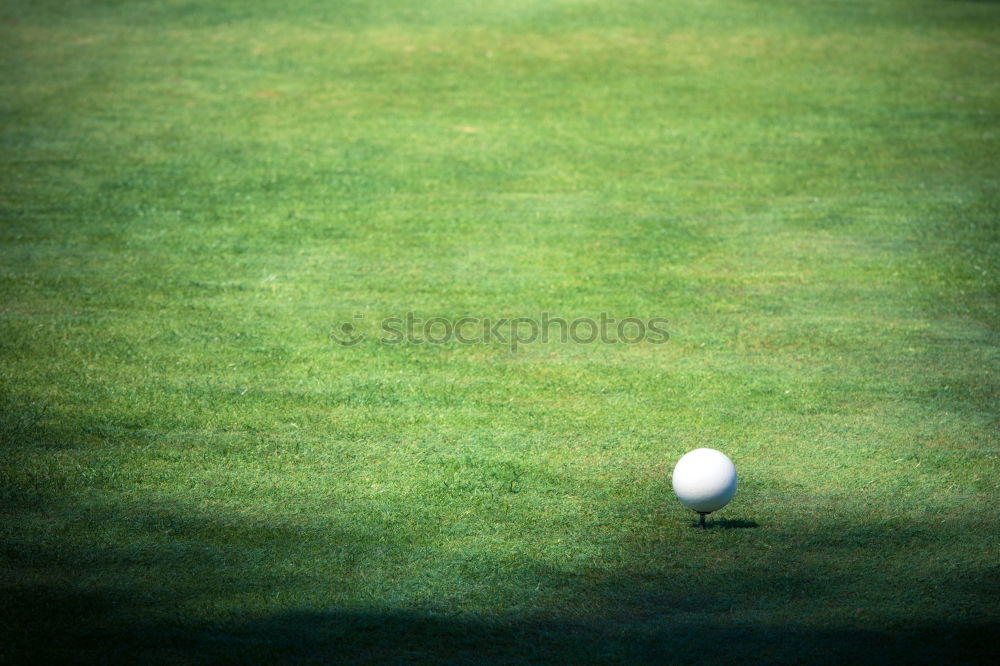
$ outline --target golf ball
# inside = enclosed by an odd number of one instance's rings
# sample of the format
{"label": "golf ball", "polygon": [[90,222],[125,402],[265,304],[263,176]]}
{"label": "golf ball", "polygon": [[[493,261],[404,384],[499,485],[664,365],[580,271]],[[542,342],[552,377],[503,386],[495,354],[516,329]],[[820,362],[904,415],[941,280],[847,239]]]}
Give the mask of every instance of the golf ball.
{"label": "golf ball", "polygon": [[681,504],[690,509],[702,513],[709,513],[722,508],[734,497],[737,487],[737,476],[735,466],[728,456],[717,450],[706,448],[700,448],[689,452],[680,458],[673,471],[672,480],[673,489]]}

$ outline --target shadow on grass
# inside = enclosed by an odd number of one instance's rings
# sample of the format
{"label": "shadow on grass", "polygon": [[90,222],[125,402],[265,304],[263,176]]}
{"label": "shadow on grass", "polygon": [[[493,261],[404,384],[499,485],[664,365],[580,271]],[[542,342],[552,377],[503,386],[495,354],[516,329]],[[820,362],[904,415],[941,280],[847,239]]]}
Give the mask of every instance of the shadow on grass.
{"label": "shadow on grass", "polygon": [[866,628],[812,628],[733,622],[722,624],[681,621],[623,626],[613,622],[536,618],[490,621],[470,617],[383,610],[341,610],[286,612],[230,623],[151,622],[143,619],[81,622],[81,617],[94,616],[127,600],[107,594],[68,595],[63,591],[45,588],[27,589],[14,602],[13,611],[46,617],[52,629],[43,636],[12,632],[0,655],[10,661],[44,658],[48,660],[123,663],[426,663],[695,663],[729,662],[734,654],[754,655],[754,662],[777,663],[809,662],[890,663],[901,659],[908,663],[988,663],[991,653],[990,638],[1000,626],[943,624],[908,627],[905,631],[892,633]]}
{"label": "shadow on grass", "polygon": [[[719,519],[707,518],[705,524],[705,529],[749,529],[761,527],[758,523],[752,520],[742,519]],[[696,520],[692,523],[692,527],[702,529]]]}
{"label": "shadow on grass", "polygon": [[[262,518],[207,507],[140,503],[116,493],[72,492],[27,475],[8,475],[0,515],[0,636],[0,662],[221,663],[378,663],[421,662],[476,663],[643,663],[728,662],[741,655],[768,663],[825,662],[989,663],[1000,624],[978,611],[974,623],[949,619],[947,608],[965,603],[983,607],[992,590],[988,572],[958,567],[949,560],[914,571],[906,552],[929,552],[954,536],[947,527],[890,532],[863,526],[833,528],[829,525],[762,526],[746,518],[711,519],[706,535],[657,523],[657,514],[623,506],[623,519],[642,515],[605,547],[615,556],[593,556],[590,569],[530,559],[504,559],[487,552],[461,553],[452,560],[420,562],[421,543],[399,522],[356,513],[353,521],[271,523]],[[17,447],[48,440],[43,413],[28,411],[5,424],[5,444]],[[367,596],[350,587],[359,581],[375,581]],[[938,611],[911,601],[914,597],[937,601]],[[462,607],[492,609],[476,614],[449,610]],[[863,572],[882,564],[877,578]],[[412,569],[396,569],[399,562],[415,563]],[[443,555],[430,545],[424,555]]]}
{"label": "shadow on grass", "polygon": [[[871,624],[861,612],[849,623],[841,618],[827,626],[803,624],[783,608],[804,608],[807,617],[827,603],[839,603],[848,579],[820,566],[782,564],[780,557],[747,562],[725,557],[732,539],[691,539],[697,548],[675,551],[671,541],[623,542],[623,547],[649,550],[655,559],[669,561],[670,568],[653,572],[629,562],[588,571],[562,571],[530,560],[513,565],[481,560],[467,576],[474,583],[498,568],[504,574],[490,594],[519,596],[537,587],[555,590],[555,602],[542,605],[549,610],[482,614],[450,612],[444,602],[411,609],[380,607],[326,608],[341,583],[316,579],[298,545],[316,536],[307,529],[163,508],[125,514],[108,506],[80,512],[51,498],[35,515],[62,522],[73,517],[126,537],[110,540],[84,535],[81,542],[50,531],[47,538],[24,530],[4,541],[0,556],[6,567],[0,585],[5,608],[0,628],[6,639],[0,650],[0,661],[65,661],[127,663],[379,663],[422,662],[475,663],[671,663],[731,661],[735,654],[754,655],[754,661],[781,663],[808,661],[942,663],[987,661],[1000,624],[919,621],[893,628],[883,621]],[[323,530],[332,543],[358,544],[355,566],[380,575],[356,532],[345,528],[340,535]],[[308,609],[294,610],[267,602],[284,594],[295,598],[317,588],[326,589]],[[869,542],[863,534],[820,543],[830,558]],[[715,521],[718,529],[743,529],[756,524],[743,518]],[[797,547],[795,554],[809,558],[809,547]],[[385,547],[405,536],[386,535]],[[307,567],[281,568],[289,559]]]}

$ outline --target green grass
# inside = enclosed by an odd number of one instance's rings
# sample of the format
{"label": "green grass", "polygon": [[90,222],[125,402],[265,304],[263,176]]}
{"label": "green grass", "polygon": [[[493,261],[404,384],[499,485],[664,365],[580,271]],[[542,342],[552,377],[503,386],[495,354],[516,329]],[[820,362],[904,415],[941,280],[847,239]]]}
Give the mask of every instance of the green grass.
{"label": "green grass", "polygon": [[[0,7],[0,632],[0,661],[635,662],[989,662],[996,658],[1000,591],[998,384],[1000,328],[1000,3],[966,0],[674,0],[349,1],[9,0]],[[412,312],[418,317],[666,317],[671,340],[660,344],[382,344],[380,321]],[[672,496],[670,470],[684,452],[703,445],[727,451],[740,471],[740,492],[704,532]],[[365,337],[351,347],[330,338],[346,321]]]}

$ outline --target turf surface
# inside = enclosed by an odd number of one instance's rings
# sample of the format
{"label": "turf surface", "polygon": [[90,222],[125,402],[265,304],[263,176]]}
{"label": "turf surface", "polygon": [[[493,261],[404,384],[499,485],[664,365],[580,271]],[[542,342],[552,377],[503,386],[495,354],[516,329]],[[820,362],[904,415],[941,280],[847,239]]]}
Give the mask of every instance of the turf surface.
{"label": "turf surface", "polygon": [[[1000,590],[998,386],[1000,305],[1000,3],[968,0],[650,0],[368,1],[7,0],[0,7],[0,596],[0,660],[478,662],[887,661],[949,663],[995,660]],[[741,475],[739,494],[702,532],[670,492],[671,467],[684,452],[704,445],[727,452]],[[545,316],[569,322],[665,318],[668,341],[510,341]],[[410,316],[422,340],[388,344],[385,323]],[[448,328],[466,317],[467,344]],[[508,321],[486,340],[483,321]]]}

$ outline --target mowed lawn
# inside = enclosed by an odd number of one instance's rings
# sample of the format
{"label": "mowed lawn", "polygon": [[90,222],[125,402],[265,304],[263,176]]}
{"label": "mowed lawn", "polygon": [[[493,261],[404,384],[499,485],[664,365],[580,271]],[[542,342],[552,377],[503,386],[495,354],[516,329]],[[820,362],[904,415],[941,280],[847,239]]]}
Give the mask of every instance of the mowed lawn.
{"label": "mowed lawn", "polygon": [[[0,15],[0,661],[485,663],[993,662],[1000,630],[1000,389],[1000,3],[977,0],[422,0],[4,0]],[[671,492],[671,469],[683,453],[702,446],[727,452],[741,476],[737,497],[701,530]],[[665,320],[666,336],[587,342],[588,334],[511,342],[511,323],[487,337],[483,322],[517,321],[519,335],[545,317],[580,322]],[[401,341],[386,332],[407,318],[434,324]]]}

